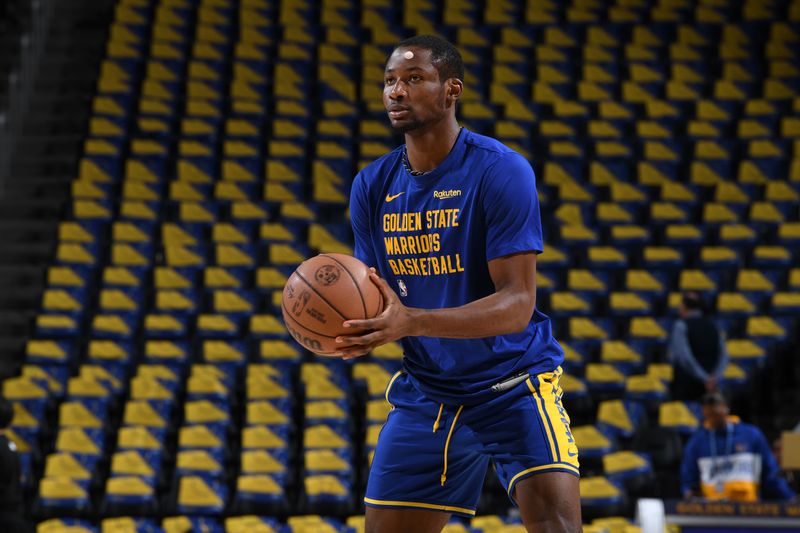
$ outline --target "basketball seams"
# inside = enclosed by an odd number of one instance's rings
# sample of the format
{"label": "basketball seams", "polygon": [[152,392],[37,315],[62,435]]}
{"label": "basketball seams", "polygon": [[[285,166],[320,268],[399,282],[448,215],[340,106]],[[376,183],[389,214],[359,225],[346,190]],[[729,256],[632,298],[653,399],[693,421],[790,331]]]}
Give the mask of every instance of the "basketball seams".
{"label": "basketball seams", "polygon": [[376,315],[371,318],[375,318],[383,312],[385,304],[385,300],[384,300],[382,292],[379,291],[379,296],[380,298],[378,308]]}
{"label": "basketball seams", "polygon": [[[309,332],[314,335],[331,339],[335,339],[335,336],[329,336],[312,330],[308,328],[295,319],[288,311],[284,305],[281,305],[285,319],[288,318],[292,323],[301,328]],[[319,352],[312,350],[308,347],[298,341],[298,342],[303,348],[319,355],[327,356],[336,354],[336,351],[324,352]]]}
{"label": "basketball seams", "polygon": [[[318,355],[335,356],[340,348],[332,342],[341,335],[355,335],[366,333],[362,330],[348,331],[337,326],[335,317],[330,321],[332,312],[344,321],[351,319],[369,319],[374,317],[370,315],[373,306],[377,305],[375,317],[381,313],[385,304],[385,298],[378,288],[361,287],[365,283],[372,283],[365,265],[355,257],[335,254],[321,254],[305,262],[295,270],[285,286],[281,302],[281,306],[286,327],[301,346]],[[353,286],[349,286],[345,282],[333,283],[342,278],[341,269],[346,272]],[[320,321],[307,324],[307,314]],[[358,292],[358,300],[354,296],[353,285]],[[361,304],[361,316],[358,311],[359,299]],[[289,307],[299,314],[290,313]],[[301,282],[308,290],[298,286]],[[342,305],[347,312],[347,317],[342,310]],[[292,294],[291,298],[287,301],[288,294]]]}
{"label": "basketball seams", "polygon": [[326,298],[310,283],[308,281],[299,271],[295,271],[295,273],[302,282],[307,286],[324,302],[340,316],[344,320],[348,320],[348,318]]}
{"label": "basketball seams", "polygon": [[282,309],[287,317],[291,319],[292,321],[303,329],[315,335],[331,339],[335,339],[339,336],[334,336],[323,334],[309,328],[309,327],[305,326],[292,316],[288,309],[282,304]]}
{"label": "basketball seams", "polygon": [[363,293],[361,292],[361,288],[359,284],[355,278],[346,265],[331,255],[325,254],[319,254],[335,262],[341,266],[344,271],[348,274],[358,292],[362,304],[363,314],[364,319],[369,318],[367,311],[366,304]]}

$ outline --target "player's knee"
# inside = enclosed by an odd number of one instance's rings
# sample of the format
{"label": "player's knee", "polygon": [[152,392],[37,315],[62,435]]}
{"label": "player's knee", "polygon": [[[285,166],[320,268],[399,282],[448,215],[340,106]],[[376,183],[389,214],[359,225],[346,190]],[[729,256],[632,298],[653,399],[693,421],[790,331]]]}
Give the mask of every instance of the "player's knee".
{"label": "player's knee", "polygon": [[578,533],[582,532],[582,521],[579,513],[573,513],[575,512],[564,515],[560,515],[555,529],[552,529],[553,532]]}
{"label": "player's knee", "polygon": [[549,515],[522,521],[528,533],[580,533],[582,530],[582,525],[580,517],[573,514],[562,514],[555,511]]}

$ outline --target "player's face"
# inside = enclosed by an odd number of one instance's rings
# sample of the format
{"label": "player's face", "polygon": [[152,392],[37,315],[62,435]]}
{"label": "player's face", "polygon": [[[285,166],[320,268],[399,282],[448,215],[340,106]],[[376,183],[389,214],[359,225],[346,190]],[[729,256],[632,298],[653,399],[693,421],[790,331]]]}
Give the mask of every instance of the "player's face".
{"label": "player's face", "polygon": [[716,429],[720,429],[725,426],[729,412],[729,408],[726,404],[722,403],[721,404],[711,405],[703,405],[703,415],[706,422],[712,427]]}
{"label": "player's face", "polygon": [[384,80],[383,102],[388,114],[391,125],[396,132],[404,133],[418,129],[440,120],[446,116],[447,108],[446,87],[439,78],[438,71],[430,61],[431,51],[415,47],[397,48],[387,61]]}

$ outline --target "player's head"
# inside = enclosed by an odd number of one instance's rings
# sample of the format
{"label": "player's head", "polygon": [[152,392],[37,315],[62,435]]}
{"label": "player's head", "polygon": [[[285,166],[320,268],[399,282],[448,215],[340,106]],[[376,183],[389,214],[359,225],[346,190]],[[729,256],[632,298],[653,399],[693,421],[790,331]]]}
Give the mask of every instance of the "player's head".
{"label": "player's head", "polygon": [[0,396],[0,432],[8,428],[11,424],[13,417],[13,405],[6,399]]}
{"label": "player's head", "polygon": [[464,66],[461,55],[453,45],[444,39],[430,35],[422,35],[407,39],[398,44],[386,60],[385,70],[383,100],[393,128],[400,133],[413,131],[455,115],[455,105],[463,90]]}
{"label": "player's head", "polygon": [[716,429],[720,429],[724,427],[727,422],[729,412],[729,408],[727,400],[724,394],[719,391],[706,393],[701,400],[702,405],[704,420],[707,426]]}
{"label": "player's head", "polygon": [[682,316],[685,316],[690,313],[695,312],[706,313],[706,308],[705,303],[699,293],[692,291],[682,294],[680,310]]}

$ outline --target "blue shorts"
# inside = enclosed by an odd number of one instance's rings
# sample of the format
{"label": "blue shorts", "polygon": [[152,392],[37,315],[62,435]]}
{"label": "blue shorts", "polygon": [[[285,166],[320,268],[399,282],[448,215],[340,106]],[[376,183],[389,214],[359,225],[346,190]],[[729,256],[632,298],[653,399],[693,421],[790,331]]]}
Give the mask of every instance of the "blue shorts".
{"label": "blue shorts", "polygon": [[467,516],[474,516],[489,461],[493,461],[498,477],[511,498],[516,482],[538,473],[559,471],[579,475],[578,450],[569,428],[569,418],[561,403],[559,380],[562,372],[560,367],[554,371],[532,376],[512,389],[483,404],[472,406],[449,406],[436,403],[422,395],[403,371],[395,374],[387,386],[386,397],[393,407],[380,434],[369,476],[364,504],[374,507],[411,508],[442,511]]}

